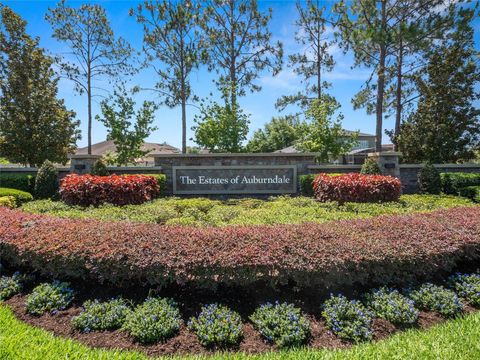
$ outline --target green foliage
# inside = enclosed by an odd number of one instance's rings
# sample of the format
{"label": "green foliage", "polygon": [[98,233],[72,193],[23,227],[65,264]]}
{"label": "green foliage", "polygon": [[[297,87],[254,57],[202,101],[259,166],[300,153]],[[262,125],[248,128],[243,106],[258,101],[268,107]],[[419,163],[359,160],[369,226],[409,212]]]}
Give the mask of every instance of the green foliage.
{"label": "green foliage", "polygon": [[16,273],[12,276],[4,276],[0,277],[0,301],[6,300],[15,295],[19,293],[23,290],[23,284],[26,278],[18,273]]}
{"label": "green foliage", "polygon": [[431,311],[435,311],[444,316],[449,317],[457,315],[463,311],[463,304],[454,292],[443,287],[427,283],[423,285],[418,289],[411,292],[409,296],[419,308]]}
{"label": "green foliage", "polygon": [[420,193],[427,194],[439,194],[441,191],[441,180],[440,175],[437,169],[430,163],[426,163],[423,167],[418,174],[418,184]]}
{"label": "green foliage", "polygon": [[0,173],[0,187],[10,188],[25,191],[31,193],[35,192],[34,191],[35,179],[35,175],[21,174],[16,174]]}
{"label": "green foliage", "polygon": [[207,105],[201,102],[200,109],[200,114],[195,116],[195,126],[191,128],[195,133],[194,141],[201,146],[212,152],[220,153],[225,152],[237,153],[242,151],[242,144],[248,134],[249,116],[242,111],[236,103],[233,107],[229,105],[222,106],[217,103],[211,103]]}
{"label": "green foliage", "polygon": [[92,102],[92,97],[96,95],[97,89],[96,82],[108,78],[112,79],[124,75],[131,74],[135,72],[129,61],[133,51],[130,45],[122,38],[116,38],[106,15],[105,9],[100,4],[81,4],[77,9],[66,5],[66,0],[61,0],[55,8],[49,8],[45,18],[52,27],[54,38],[66,44],[70,58],[59,58],[58,64],[62,73],[74,83],[75,89],[78,93],[87,95],[88,133],[87,137],[89,150],[91,154]]}
{"label": "green foliage", "polygon": [[104,161],[100,159],[100,160],[95,161],[92,167],[91,172],[92,175],[101,176],[108,176],[109,174],[109,172],[106,165]]}
{"label": "green foliage", "polygon": [[300,190],[300,193],[302,196],[313,197],[314,193],[313,186],[313,181],[314,181],[317,174],[308,174],[304,175],[300,175],[298,178]]}
{"label": "green foliage", "polygon": [[150,176],[155,177],[160,187],[159,195],[157,196],[161,197],[165,196],[166,179],[166,175],[164,174],[142,174],[146,176]]}
{"label": "green foliage", "polygon": [[276,302],[275,304],[268,303],[259,307],[250,317],[255,327],[268,341],[273,342],[280,348],[299,346],[305,344],[310,334],[310,327],[309,323],[301,313],[301,309],[294,307],[294,304],[280,303]]}
{"label": "green foliage", "polygon": [[273,197],[268,200],[250,199],[220,201],[203,198],[194,198],[188,199],[169,197],[158,199],[139,205],[129,205],[120,207],[108,204],[97,207],[82,207],[70,206],[58,201],[42,200],[29,202],[22,205],[22,210],[34,213],[47,214],[67,218],[91,218],[108,221],[131,221],[174,225],[173,224],[204,226],[248,225],[302,223],[311,222],[320,223],[329,221],[365,218],[388,214],[408,214],[414,212],[423,212],[460,206],[475,206],[472,202],[465,198],[450,196],[422,195],[402,195],[399,202],[377,204],[369,203],[346,203],[340,206],[336,203],[320,203],[309,197]]}
{"label": "green foliage", "polygon": [[71,303],[75,294],[70,287],[70,284],[66,282],[61,282],[55,281],[52,283],[43,283],[34,288],[31,294],[27,298],[25,302],[26,309],[29,314],[40,316],[47,312],[53,312],[66,309]]}
{"label": "green foliage", "polygon": [[0,71],[0,153],[13,163],[19,163],[32,166],[38,166],[48,159],[61,163],[66,163],[68,154],[73,152],[76,147],[76,141],[80,138],[79,121],[74,120],[76,113],[67,109],[63,100],[57,99],[59,78],[53,70],[53,58],[47,55],[43,49],[39,47],[39,39],[30,37],[26,32],[27,23],[23,20],[7,6],[2,5],[0,9]]}
{"label": "green foliage", "polygon": [[[24,203],[34,200],[31,194],[26,192],[14,189],[6,188],[0,188],[0,197],[12,197],[14,198],[14,202],[16,205],[20,205]],[[12,201],[8,200],[5,200],[6,203],[10,203]]]}
{"label": "green foliage", "polygon": [[477,53],[474,42],[474,30],[471,23],[476,16],[477,9],[472,8],[459,10],[454,29],[447,34],[439,44],[431,49],[427,54],[428,64],[422,73],[414,79],[420,95],[416,111],[401,125],[399,136],[395,140],[406,162],[415,163],[427,161],[434,163],[449,163],[461,161],[467,161],[475,157],[474,150],[480,146],[480,124],[479,117],[480,113],[474,104],[478,97],[477,85],[480,81],[480,74],[477,63]]}
{"label": "green foliage", "polygon": [[83,310],[79,315],[72,318],[72,326],[81,331],[87,333],[93,331],[111,330],[120,328],[124,323],[127,316],[131,311],[131,310],[126,301],[120,298],[116,299],[113,299],[106,302],[101,302],[97,300],[91,301],[90,299],[83,304]]}
{"label": "green foliage", "polygon": [[[0,207],[3,206],[4,206],[11,209],[15,208],[17,206],[16,201],[14,196],[0,196]],[[1,187],[0,190],[1,192]]]}
{"label": "green foliage", "polygon": [[299,120],[298,116],[290,115],[280,117],[273,117],[270,122],[265,124],[263,129],[259,129],[255,131],[252,138],[250,139],[245,148],[246,152],[261,153],[267,153],[276,151],[294,145],[296,141],[302,139],[307,129],[307,124]]}
{"label": "green foliage", "polygon": [[126,331],[137,341],[144,344],[149,344],[161,340],[165,340],[175,335],[179,330],[181,323],[181,319],[179,311],[175,302],[171,299],[159,298],[147,298],[145,302],[139,305],[131,312],[127,316],[122,329]]}
{"label": "green foliage", "polygon": [[[119,165],[126,165],[130,163],[134,163],[136,159],[141,158],[150,151],[142,150],[143,141],[157,128],[152,126],[154,119],[154,114],[158,107],[153,101],[144,101],[142,106],[135,114],[135,101],[131,98],[123,87],[118,87],[112,96],[102,101],[100,105],[102,113],[102,117],[96,115],[96,120],[102,122],[107,129],[108,134],[106,139],[114,141],[116,148],[116,163]],[[135,116],[135,122],[131,122]]]}
{"label": "green foliage", "polygon": [[373,312],[376,317],[385,319],[395,324],[405,325],[406,324],[414,324],[418,319],[419,311],[415,309],[413,301],[401,294],[396,290],[394,290],[383,287],[366,295],[365,298],[367,305]]}
{"label": "green foliage", "polygon": [[202,344],[207,347],[213,347],[211,346],[222,348],[238,345],[243,335],[242,328],[242,322],[239,314],[222,305],[216,304],[210,304],[203,307],[198,317],[192,317],[188,323],[188,327],[195,333]]}
{"label": "green foliage", "polygon": [[58,171],[53,164],[49,160],[45,160],[38,172],[35,181],[35,186],[34,190],[35,198],[40,199],[52,199],[57,197],[59,187],[58,176]]}
{"label": "green foliage", "polygon": [[317,158],[319,162],[326,162],[332,159],[335,159],[351,150],[357,139],[357,134],[346,135],[340,122],[344,119],[342,114],[338,114],[336,120],[331,119],[340,106],[338,103],[328,98],[323,98],[318,100],[313,101],[305,114],[308,121],[308,128],[304,137],[300,140],[296,146],[299,150],[318,153]]}
{"label": "green foliage", "polygon": [[462,274],[458,273],[450,277],[448,281],[451,288],[455,290],[460,297],[473,306],[480,307],[480,274],[476,273],[470,274]]}
{"label": "green foliage", "polygon": [[360,174],[369,175],[382,175],[381,170],[376,160],[372,158],[367,158],[361,168]]}
{"label": "green foliage", "polygon": [[326,321],[327,326],[338,336],[343,339],[355,342],[370,340],[373,334],[372,327],[372,318],[373,314],[359,302],[355,300],[349,300],[342,295],[334,296],[332,295],[323,305],[323,309],[322,314]]}
{"label": "green foliage", "polygon": [[467,186],[469,187],[461,188],[460,187],[459,194],[459,195],[471,199],[476,202],[480,202],[480,186]]}
{"label": "green foliage", "polygon": [[460,189],[471,186],[480,186],[480,174],[476,173],[442,173],[440,174],[442,186],[442,190],[445,194],[458,195],[460,191]]}

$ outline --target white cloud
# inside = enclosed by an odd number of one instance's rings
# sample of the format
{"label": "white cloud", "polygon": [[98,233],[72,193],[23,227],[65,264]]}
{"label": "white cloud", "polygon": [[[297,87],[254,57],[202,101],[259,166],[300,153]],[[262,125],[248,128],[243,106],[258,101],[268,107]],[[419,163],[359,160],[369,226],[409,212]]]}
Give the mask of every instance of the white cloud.
{"label": "white cloud", "polygon": [[299,78],[291,69],[281,70],[281,72],[275,76],[269,75],[263,76],[260,80],[262,86],[271,87],[276,88],[289,89],[293,90],[298,88],[300,84],[299,83]]}

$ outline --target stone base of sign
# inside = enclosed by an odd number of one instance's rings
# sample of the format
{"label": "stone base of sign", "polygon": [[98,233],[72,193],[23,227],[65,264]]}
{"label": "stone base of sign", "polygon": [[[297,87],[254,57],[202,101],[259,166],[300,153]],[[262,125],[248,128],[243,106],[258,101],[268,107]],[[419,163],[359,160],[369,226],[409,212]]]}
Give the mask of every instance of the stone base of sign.
{"label": "stone base of sign", "polygon": [[377,152],[373,153],[368,153],[368,157],[376,160],[381,170],[383,175],[387,175],[396,177],[400,179],[400,157],[403,155],[399,152]]}
{"label": "stone base of sign", "polygon": [[86,174],[90,173],[93,166],[96,161],[103,157],[100,155],[71,155],[70,158],[71,163],[70,164],[70,172],[80,174]]}

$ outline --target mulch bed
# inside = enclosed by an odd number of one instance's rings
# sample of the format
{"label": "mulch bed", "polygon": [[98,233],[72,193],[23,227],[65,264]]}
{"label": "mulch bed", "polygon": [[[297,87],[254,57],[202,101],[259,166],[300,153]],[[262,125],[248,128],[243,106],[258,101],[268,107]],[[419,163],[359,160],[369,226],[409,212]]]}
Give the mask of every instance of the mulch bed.
{"label": "mulch bed", "polygon": [[[199,342],[195,334],[191,332],[183,324],[178,335],[163,343],[158,343],[151,345],[142,345],[135,342],[124,332],[118,330],[101,332],[84,333],[74,330],[71,326],[71,318],[81,312],[80,302],[65,311],[60,311],[55,314],[48,314],[38,317],[32,316],[26,313],[25,306],[26,295],[22,294],[13,297],[5,302],[13,311],[17,318],[34,326],[42,328],[52,332],[57,336],[74,339],[90,347],[115,349],[136,350],[151,356],[191,354],[213,354],[216,349],[205,349]],[[311,324],[311,337],[308,345],[313,348],[347,348],[352,345],[341,340],[325,327],[325,323],[319,313],[306,315]],[[244,337],[238,348],[230,350],[248,353],[258,353],[275,350],[275,346],[266,342],[250,323],[245,323],[244,328]],[[374,340],[384,339],[400,330],[388,321],[381,319],[375,319],[373,324],[374,334]],[[417,327],[423,329],[446,320],[439,315],[431,312],[421,312]],[[193,307],[184,304],[180,304],[185,316],[185,322],[194,312]],[[253,305],[247,303],[243,309],[234,308],[246,318],[245,314]],[[473,308],[468,307],[465,311],[472,312]]]}

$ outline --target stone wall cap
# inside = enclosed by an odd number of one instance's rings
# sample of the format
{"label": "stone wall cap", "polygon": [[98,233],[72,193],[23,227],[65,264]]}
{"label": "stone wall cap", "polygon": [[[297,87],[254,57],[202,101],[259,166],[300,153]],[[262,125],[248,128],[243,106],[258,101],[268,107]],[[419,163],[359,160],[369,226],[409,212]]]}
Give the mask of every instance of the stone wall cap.
{"label": "stone wall cap", "polygon": [[148,156],[155,158],[197,158],[220,157],[315,157],[319,155],[316,153],[218,153],[196,154],[163,154],[159,153],[157,154],[153,153]]}
{"label": "stone wall cap", "polygon": [[339,165],[331,164],[325,164],[323,165],[320,164],[316,165],[308,165],[307,168],[310,169],[336,169],[340,170],[345,169],[359,169],[363,166],[362,165],[354,164],[337,164]]}
{"label": "stone wall cap", "polygon": [[[457,164],[447,163],[445,164],[433,164],[434,167],[443,168],[456,168],[460,169],[465,168],[479,168],[480,170],[480,164],[473,163],[461,164]],[[423,168],[425,164],[399,164],[400,168]]]}
{"label": "stone wall cap", "polygon": [[382,152],[374,152],[366,154],[370,157],[379,156],[385,157],[386,156],[397,156],[401,157],[402,155],[402,153],[400,152],[389,151],[386,151]]}
{"label": "stone wall cap", "polygon": [[162,170],[162,166],[107,166],[107,170],[112,171],[155,171]]}

